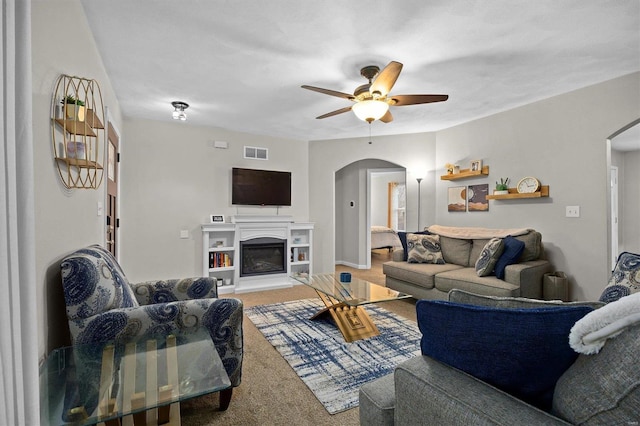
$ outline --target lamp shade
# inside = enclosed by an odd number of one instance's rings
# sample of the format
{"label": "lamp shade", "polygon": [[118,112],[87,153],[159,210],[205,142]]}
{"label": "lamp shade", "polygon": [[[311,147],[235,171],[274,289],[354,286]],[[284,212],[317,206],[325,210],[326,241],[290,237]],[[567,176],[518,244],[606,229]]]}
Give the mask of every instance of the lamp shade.
{"label": "lamp shade", "polygon": [[389,106],[386,102],[375,100],[365,100],[356,103],[352,106],[352,110],[358,118],[364,121],[371,122],[375,120],[379,119],[385,115],[389,108]]}

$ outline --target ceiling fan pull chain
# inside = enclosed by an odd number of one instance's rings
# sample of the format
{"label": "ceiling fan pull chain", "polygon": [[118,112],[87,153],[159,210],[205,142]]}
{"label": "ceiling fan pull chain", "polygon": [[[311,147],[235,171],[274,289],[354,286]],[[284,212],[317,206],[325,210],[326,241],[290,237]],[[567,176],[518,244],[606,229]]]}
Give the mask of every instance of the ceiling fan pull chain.
{"label": "ceiling fan pull chain", "polygon": [[369,124],[369,144],[372,144],[371,135],[371,128],[372,122],[367,123]]}

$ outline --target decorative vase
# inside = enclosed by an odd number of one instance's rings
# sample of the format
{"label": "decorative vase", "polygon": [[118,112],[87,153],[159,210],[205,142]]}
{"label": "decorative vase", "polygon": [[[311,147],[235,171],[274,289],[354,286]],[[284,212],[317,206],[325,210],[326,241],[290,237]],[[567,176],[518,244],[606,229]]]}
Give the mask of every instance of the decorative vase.
{"label": "decorative vase", "polygon": [[508,190],[494,190],[494,195],[507,195],[509,193]]}

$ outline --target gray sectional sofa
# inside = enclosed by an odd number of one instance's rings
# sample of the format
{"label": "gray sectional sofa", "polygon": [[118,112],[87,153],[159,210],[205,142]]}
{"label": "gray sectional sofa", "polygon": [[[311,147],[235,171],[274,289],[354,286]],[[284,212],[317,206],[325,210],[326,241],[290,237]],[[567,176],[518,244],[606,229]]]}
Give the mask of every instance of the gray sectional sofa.
{"label": "gray sectional sofa", "polygon": [[[410,294],[417,299],[435,299],[446,300],[449,291],[453,289],[461,289],[472,293],[491,296],[542,298],[542,284],[544,274],[551,271],[552,267],[549,261],[545,260],[541,234],[533,229],[495,229],[464,227],[450,227],[434,225],[425,229],[431,233],[439,235],[444,264],[410,263],[404,260],[404,249],[394,249],[392,260],[383,264],[383,272],[386,277],[386,287]],[[475,264],[487,242],[493,237],[503,238],[509,236],[524,242],[524,250],[517,263],[506,266],[503,280],[494,276],[478,276],[475,269]]]}
{"label": "gray sectional sofa", "polygon": [[[544,411],[465,372],[425,355],[418,356],[398,365],[394,372],[363,385],[360,390],[360,424],[369,426],[398,425],[592,425],[637,425],[640,420],[640,370],[636,367],[637,355],[640,350],[640,324],[636,312],[629,312],[623,329],[606,337],[606,343],[597,354],[588,355],[581,353],[570,367],[562,373],[554,388],[551,409]],[[520,298],[490,298],[453,290],[449,299],[457,303],[518,309],[532,309],[573,306],[589,306],[598,310],[604,304],[596,302],[572,302],[568,303],[532,300]]]}

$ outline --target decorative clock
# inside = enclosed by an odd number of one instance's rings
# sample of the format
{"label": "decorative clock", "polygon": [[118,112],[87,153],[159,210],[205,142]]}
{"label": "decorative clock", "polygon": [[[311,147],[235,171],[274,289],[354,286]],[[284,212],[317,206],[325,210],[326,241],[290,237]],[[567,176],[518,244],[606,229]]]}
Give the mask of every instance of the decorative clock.
{"label": "decorative clock", "polygon": [[516,188],[518,193],[534,193],[540,189],[540,182],[534,177],[523,177],[518,183]]}

